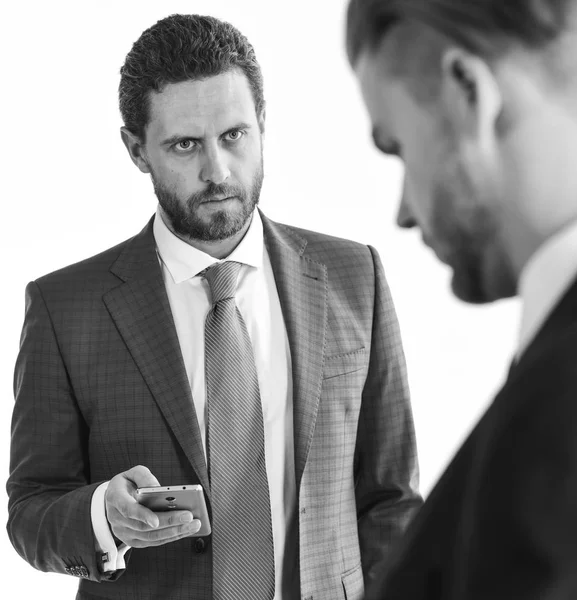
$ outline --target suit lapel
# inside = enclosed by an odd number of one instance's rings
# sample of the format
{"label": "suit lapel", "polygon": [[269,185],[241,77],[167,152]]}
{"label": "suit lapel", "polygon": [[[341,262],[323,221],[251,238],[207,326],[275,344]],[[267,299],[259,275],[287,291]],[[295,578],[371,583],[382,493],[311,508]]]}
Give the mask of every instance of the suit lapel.
{"label": "suit lapel", "polygon": [[110,270],[125,282],[104,295],[104,301],[120,333],[162,413],[192,465],[209,498],[210,492],[208,476],[199,427],[194,408],[191,392],[159,263],[156,252],[151,220],[145,229],[129,242]]}
{"label": "suit lapel", "polygon": [[291,354],[293,387],[296,484],[299,488],[315,426],[321,390],[327,320],[327,267],[303,255],[307,241],[289,229],[269,220],[261,213],[265,237],[265,242],[273,270],[288,337]]}

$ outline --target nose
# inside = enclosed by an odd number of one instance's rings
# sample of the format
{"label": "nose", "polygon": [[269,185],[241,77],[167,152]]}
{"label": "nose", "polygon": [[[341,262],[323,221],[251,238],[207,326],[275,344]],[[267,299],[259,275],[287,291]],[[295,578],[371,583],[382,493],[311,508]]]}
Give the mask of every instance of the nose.
{"label": "nose", "polygon": [[215,184],[220,184],[225,182],[231,174],[227,162],[226,153],[216,144],[207,144],[204,151],[204,158],[200,176],[202,181],[206,183],[211,182]]}
{"label": "nose", "polygon": [[407,193],[406,186],[405,184],[403,190],[396,221],[399,227],[409,229],[414,227],[417,225],[416,221],[412,215],[409,208],[407,200]]}

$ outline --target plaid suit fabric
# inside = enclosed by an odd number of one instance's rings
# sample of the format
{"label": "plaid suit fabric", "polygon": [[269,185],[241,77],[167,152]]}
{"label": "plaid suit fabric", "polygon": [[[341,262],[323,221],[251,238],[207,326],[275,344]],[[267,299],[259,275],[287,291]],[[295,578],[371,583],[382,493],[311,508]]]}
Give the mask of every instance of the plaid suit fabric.
{"label": "plaid suit fabric", "polygon": [[[281,226],[275,229],[286,234],[282,242],[265,220],[265,237],[275,273],[283,272],[278,290],[290,340],[298,337],[293,353],[295,396],[295,437],[296,473],[299,490],[300,572],[302,598],[342,598],[363,598],[363,586],[370,594],[381,571],[385,570],[393,545],[422,501],[415,491],[418,477],[413,425],[399,325],[380,261],[375,250],[356,243]],[[304,238],[308,241],[300,262],[286,252],[287,245],[296,250]],[[303,286],[310,288],[308,296],[300,290]]]}
{"label": "plaid suit fabric", "polygon": [[[16,370],[11,469],[8,488],[10,498],[9,535],[17,551],[36,568],[63,573],[72,563],[86,565],[90,580],[81,580],[78,598],[211,598],[212,553],[210,536],[201,550],[193,537],[157,548],[131,550],[126,571],[116,581],[101,584],[90,521],[90,498],[95,485],[137,464],[146,464],[162,483],[201,483],[205,489],[210,510],[210,491],[198,425],[149,225],[138,236],[98,256],[45,277],[27,287],[27,312]],[[287,329],[293,365],[295,463],[297,483],[301,597],[317,600],[359,599],[373,587],[374,574],[385,568],[392,545],[421,501],[416,490],[415,442],[399,328],[378,255],[367,246],[273,223],[263,216],[265,237]]]}

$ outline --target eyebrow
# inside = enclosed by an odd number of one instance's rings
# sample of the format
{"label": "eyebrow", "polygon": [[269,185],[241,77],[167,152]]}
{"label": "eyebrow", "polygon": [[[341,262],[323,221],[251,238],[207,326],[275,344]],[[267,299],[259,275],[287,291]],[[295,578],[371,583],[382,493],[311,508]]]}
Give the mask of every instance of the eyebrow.
{"label": "eyebrow", "polygon": [[[165,139],[160,143],[163,145],[171,145],[179,142],[185,140],[191,140],[197,142],[202,142],[205,138],[201,137],[197,137],[183,134],[184,135],[175,134]],[[221,137],[233,131],[244,129],[250,129],[251,125],[244,122],[240,122],[224,131],[217,136]]]}

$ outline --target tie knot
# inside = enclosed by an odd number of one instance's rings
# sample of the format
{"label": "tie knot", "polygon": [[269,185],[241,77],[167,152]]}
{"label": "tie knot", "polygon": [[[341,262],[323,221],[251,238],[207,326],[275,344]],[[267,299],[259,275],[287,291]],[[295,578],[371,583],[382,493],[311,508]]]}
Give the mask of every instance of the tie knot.
{"label": "tie knot", "polygon": [[217,263],[206,270],[204,275],[209,285],[211,292],[213,305],[228,298],[234,298],[236,293],[238,275],[241,267],[241,263],[230,261]]}

